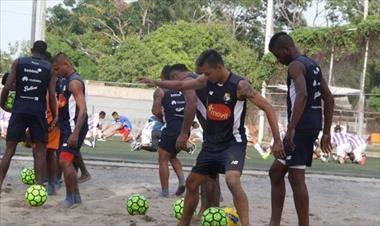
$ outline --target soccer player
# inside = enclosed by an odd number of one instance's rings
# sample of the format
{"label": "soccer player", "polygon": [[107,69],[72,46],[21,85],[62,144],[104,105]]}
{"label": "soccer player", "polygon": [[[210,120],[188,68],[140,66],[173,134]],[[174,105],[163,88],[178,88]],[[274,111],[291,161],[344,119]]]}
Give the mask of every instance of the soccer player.
{"label": "soccer player", "polygon": [[332,120],[334,101],[326,82],[322,76],[321,68],[314,60],[300,53],[290,36],[283,31],[274,35],[271,39],[269,45],[269,50],[273,53],[280,63],[288,67],[288,75],[287,79],[288,91],[287,101],[288,111],[288,122],[287,131],[284,140],[284,148],[287,156],[274,156],[277,158],[272,165],[269,173],[271,181],[271,194],[272,212],[270,225],[280,225],[281,218],[285,196],[285,184],[284,177],[288,172],[288,178],[293,191],[294,200],[298,218],[299,225],[305,226],[309,225],[309,200],[307,188],[305,182],[305,172],[306,166],[310,167],[312,162],[313,150],[313,145],[322,127],[322,99],[324,103],[324,122],[323,135],[321,139],[321,147],[323,152],[327,153],[331,152],[330,131]]}
{"label": "soccer player", "polygon": [[54,72],[63,77],[61,88],[59,95],[59,100],[61,101],[59,111],[59,119],[61,135],[59,153],[59,164],[63,172],[66,186],[66,197],[63,203],[64,207],[69,208],[77,204],[81,203],[81,199],[79,191],[78,182],[75,169],[73,165],[73,160],[81,158],[80,149],[83,142],[88,131],[87,117],[87,108],[85,98],[85,86],[80,76],[74,69],[68,56],[63,53],[59,53],[52,59]]}
{"label": "soccer player", "polygon": [[198,110],[202,117],[197,117],[201,124],[204,124],[204,140],[201,152],[198,156],[196,163],[186,181],[186,192],[183,216],[179,225],[189,225],[195,209],[199,200],[199,186],[206,181],[208,176],[215,178],[219,172],[225,173],[226,183],[233,196],[233,200],[243,226],[249,225],[249,210],[247,197],[241,185],[240,178],[243,170],[245,158],[247,140],[244,125],[247,99],[266,112],[275,141],[271,151],[276,155],[282,152],[283,148],[278,129],[276,116],[273,107],[256,91],[251,86],[248,81],[241,77],[230,72],[225,66],[221,55],[215,49],[209,49],[200,54],[196,62],[196,69],[197,73],[202,75],[196,79],[177,81],[157,81],[144,78],[140,78],[140,81],[149,85],[176,90],[190,90],[195,89],[198,97]]}
{"label": "soccer player", "polygon": [[[16,91],[16,95],[12,110],[12,114],[9,123],[6,140],[6,149],[0,164],[0,192],[3,181],[9,168],[10,162],[15,152],[18,142],[24,141],[25,131],[27,128],[30,130],[31,140],[34,144],[33,146],[34,166],[36,173],[36,180],[37,184],[43,185],[46,162],[46,148],[48,132],[48,125],[46,119],[46,101],[47,89],[51,95],[49,99],[50,105],[54,110],[56,106],[55,99],[55,79],[52,79],[51,69],[51,65],[48,61],[44,60],[46,55],[47,45],[44,41],[35,41],[31,50],[32,57],[24,57],[16,59],[12,64],[11,70],[1,94],[0,107],[7,111],[11,111],[4,106],[9,93],[15,83]],[[56,117],[55,112],[52,112],[52,118]]]}
{"label": "soccer player", "polygon": [[103,131],[103,138],[105,139],[114,135],[118,132],[122,135],[122,139],[124,142],[128,142],[130,140],[129,135],[131,133],[132,129],[132,124],[129,119],[125,116],[120,116],[116,111],[112,113],[112,116],[114,120],[114,122],[113,126],[109,127]]}
{"label": "soccer player", "polygon": [[351,152],[351,147],[350,143],[346,134],[342,132],[340,125],[336,125],[334,129],[334,134],[332,139],[332,143],[336,145],[336,147],[337,161],[341,164],[343,164],[345,162],[345,158],[347,154]]}
{"label": "soccer player", "polygon": [[[190,133],[190,128],[195,116],[197,99],[194,90],[182,91],[184,92],[169,90],[170,89],[164,90],[161,89],[157,92],[155,92],[152,109],[152,113],[159,117],[162,108],[163,112],[165,125],[162,131],[161,138],[158,146],[159,160],[159,172],[162,191],[161,192],[161,196],[165,197],[169,197],[168,183],[169,185],[169,170],[168,163],[171,162],[178,177],[179,183],[177,190],[175,193],[176,196],[183,194],[185,190],[185,181],[180,160],[177,157],[177,153],[181,150],[186,149],[188,140]],[[169,74],[169,79],[182,81],[188,79],[185,77],[170,77],[170,71],[184,68],[187,70],[185,65],[181,64],[175,64],[170,67]]]}
{"label": "soccer player", "polygon": [[367,147],[367,143],[363,138],[358,135],[351,134],[347,133],[347,137],[352,147],[352,152],[354,156],[354,158],[353,162],[361,165],[365,165],[366,159],[365,152]]}

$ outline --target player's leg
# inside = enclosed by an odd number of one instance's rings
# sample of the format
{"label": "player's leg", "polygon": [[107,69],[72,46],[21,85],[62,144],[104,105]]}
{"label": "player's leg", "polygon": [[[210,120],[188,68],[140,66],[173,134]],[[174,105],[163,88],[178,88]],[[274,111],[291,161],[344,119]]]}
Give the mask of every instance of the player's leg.
{"label": "player's leg", "polygon": [[301,169],[289,167],[289,174],[288,178],[292,188],[294,201],[298,217],[299,225],[302,226],[308,226],[309,224],[309,199],[307,187],[305,181],[305,169]]}
{"label": "player's leg", "polygon": [[188,177],[186,181],[186,192],[184,202],[184,206],[183,215],[181,220],[178,225],[181,226],[188,226],[190,223],[191,219],[198,204],[199,198],[199,187],[207,178],[207,176],[199,173],[191,172]]}
{"label": "player's leg", "polygon": [[48,176],[48,182],[47,189],[48,195],[56,195],[55,182],[57,175],[57,162],[56,155],[55,153],[56,149],[48,149],[46,155],[47,168]]}
{"label": "player's leg", "polygon": [[1,160],[0,167],[0,192],[1,194],[1,189],[4,178],[5,178],[10,165],[11,160],[15,153],[17,145],[18,142],[12,141],[7,141],[6,143],[6,147],[5,151]]}
{"label": "player's leg", "polygon": [[201,201],[201,205],[197,216],[200,219],[203,213],[207,208],[212,207],[218,207],[220,204],[220,192],[219,179],[219,175],[215,176],[217,177],[210,177],[208,176],[205,182],[201,184],[200,188],[201,192],[200,197]]}
{"label": "player's leg", "polygon": [[82,157],[83,156],[79,153],[76,159],[75,157],[75,163],[79,168],[81,172],[81,176],[78,179],[78,183],[82,183],[91,179],[91,176],[87,169]]}
{"label": "player's leg", "polygon": [[242,187],[240,179],[241,173],[239,170],[227,170],[225,173],[226,182],[228,187],[231,192],[233,197],[233,201],[235,206],[241,222],[241,225],[249,225],[249,212],[248,199],[245,192]]}
{"label": "player's leg", "polygon": [[[272,165],[270,169],[269,173],[271,184],[271,217],[269,225],[271,226],[275,226],[280,225],[281,218],[282,214],[286,191],[285,182],[284,178],[287,172],[287,167],[284,165],[286,164],[284,160],[279,160],[275,160]],[[283,163],[279,162],[283,161]]]}
{"label": "player's leg", "polygon": [[291,187],[293,191],[293,197],[298,217],[299,225],[302,226],[309,226],[309,197],[307,187],[305,181],[305,172],[306,166],[309,167],[311,166],[313,158],[313,148],[314,142],[318,135],[319,130],[301,131],[296,130],[294,138],[295,149],[292,153],[291,158],[287,159],[287,163],[289,175],[288,177]]}
{"label": "player's leg", "polygon": [[1,191],[1,186],[3,182],[9,168],[10,164],[12,158],[15,153],[18,142],[23,141],[25,136],[25,130],[27,126],[27,123],[23,115],[17,114],[12,114],[11,119],[10,117],[8,129],[6,137],[6,146],[5,151],[1,160],[0,167],[0,193]]}
{"label": "player's leg", "polygon": [[161,186],[161,191],[160,195],[164,197],[169,197],[169,167],[168,165],[170,157],[171,159],[171,155],[169,152],[162,148],[159,148],[158,152],[159,158],[158,156],[159,164],[159,174]]}
{"label": "player's leg", "polygon": [[185,179],[182,168],[182,165],[180,161],[176,156],[172,155],[170,159],[169,160],[177,176],[179,184],[178,185],[177,189],[175,193],[176,196],[178,196],[182,195],[185,191]]}
{"label": "player's leg", "polygon": [[228,187],[233,197],[233,201],[240,219],[242,225],[249,225],[249,211],[248,200],[246,194],[241,185],[240,179],[244,166],[246,150],[246,145],[237,143],[230,146],[217,156],[219,164],[224,168],[222,168],[225,172],[225,179]]}
{"label": "player's leg", "polygon": [[64,207],[69,208],[73,206],[74,204],[82,202],[76,198],[79,194],[79,190],[78,186],[76,173],[75,169],[73,165],[73,161],[75,157],[73,153],[71,151],[67,150],[62,150],[59,157],[59,164],[63,172],[65,182],[66,190],[66,195],[65,199],[63,203]]}

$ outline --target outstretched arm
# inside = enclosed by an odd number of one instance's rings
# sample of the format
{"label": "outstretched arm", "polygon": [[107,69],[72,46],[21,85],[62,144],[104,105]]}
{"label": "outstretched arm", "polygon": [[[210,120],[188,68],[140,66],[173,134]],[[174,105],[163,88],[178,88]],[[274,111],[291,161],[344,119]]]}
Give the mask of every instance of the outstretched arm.
{"label": "outstretched arm", "polygon": [[246,80],[241,80],[238,85],[238,92],[237,90],[238,99],[242,100],[247,99],[254,104],[259,108],[265,112],[268,119],[271,129],[274,141],[273,145],[272,150],[273,155],[277,158],[281,158],[285,157],[285,153],[284,153],[279,131],[277,118],[275,112],[273,108],[266,100],[266,99],[261,96],[259,92],[255,91],[251,86]]}
{"label": "outstretched arm", "polygon": [[153,80],[143,77],[139,77],[137,80],[140,82],[152,87],[159,86],[157,87],[180,91],[192,89],[196,89],[194,90],[200,89],[206,86],[207,82],[207,80],[203,74],[196,79],[177,81],[179,80],[173,81],[175,80],[167,80],[161,81],[157,80]]}
{"label": "outstretched arm", "polygon": [[58,122],[57,111],[57,104],[56,93],[55,86],[56,88],[57,79],[55,73],[51,73],[51,77],[48,89],[49,97],[49,104],[52,115],[53,120],[51,123],[49,130],[50,130],[55,127],[56,123]]}
{"label": "outstretched arm", "polygon": [[324,104],[324,122],[323,135],[321,139],[321,148],[324,153],[330,153],[332,150],[331,139],[330,130],[332,122],[334,106],[334,99],[328,87],[327,83],[324,78],[322,78],[321,83],[321,91],[322,97]]}

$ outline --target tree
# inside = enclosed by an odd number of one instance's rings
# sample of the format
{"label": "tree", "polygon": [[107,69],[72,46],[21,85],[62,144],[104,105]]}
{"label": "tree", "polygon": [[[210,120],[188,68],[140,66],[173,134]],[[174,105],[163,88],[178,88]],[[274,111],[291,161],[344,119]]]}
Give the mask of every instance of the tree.
{"label": "tree", "polygon": [[376,111],[380,111],[380,86],[376,86],[378,87],[374,87],[371,92],[373,94],[375,94],[375,96],[371,96],[368,100],[369,105],[372,109]]}
{"label": "tree", "polygon": [[[326,0],[326,5],[325,7],[328,12],[328,17],[333,23],[338,24],[344,21],[353,22],[351,23],[356,23],[360,22],[363,18],[364,4],[364,0],[344,0],[346,1],[338,0]],[[368,14],[370,15],[376,16],[380,15],[380,1],[373,0],[369,0]],[[338,12],[340,12],[341,16],[340,17]]]}
{"label": "tree", "polygon": [[16,41],[14,45],[8,44],[8,51],[5,51],[1,50],[0,53],[0,72],[3,73],[8,72],[13,61],[14,60],[19,57],[23,57],[31,55],[30,54],[30,46],[29,42],[23,41],[24,42],[20,42]]}

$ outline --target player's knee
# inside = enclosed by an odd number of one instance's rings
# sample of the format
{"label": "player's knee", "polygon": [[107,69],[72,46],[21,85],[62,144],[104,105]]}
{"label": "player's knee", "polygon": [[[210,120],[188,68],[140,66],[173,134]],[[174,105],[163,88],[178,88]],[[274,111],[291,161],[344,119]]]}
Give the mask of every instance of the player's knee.
{"label": "player's knee", "polygon": [[59,156],[59,163],[60,167],[64,168],[68,166],[72,163],[74,159],[74,155],[72,153],[66,152],[61,152]]}
{"label": "player's knee", "polygon": [[186,180],[186,189],[190,192],[195,192],[198,188],[198,187],[194,180],[189,177]]}

